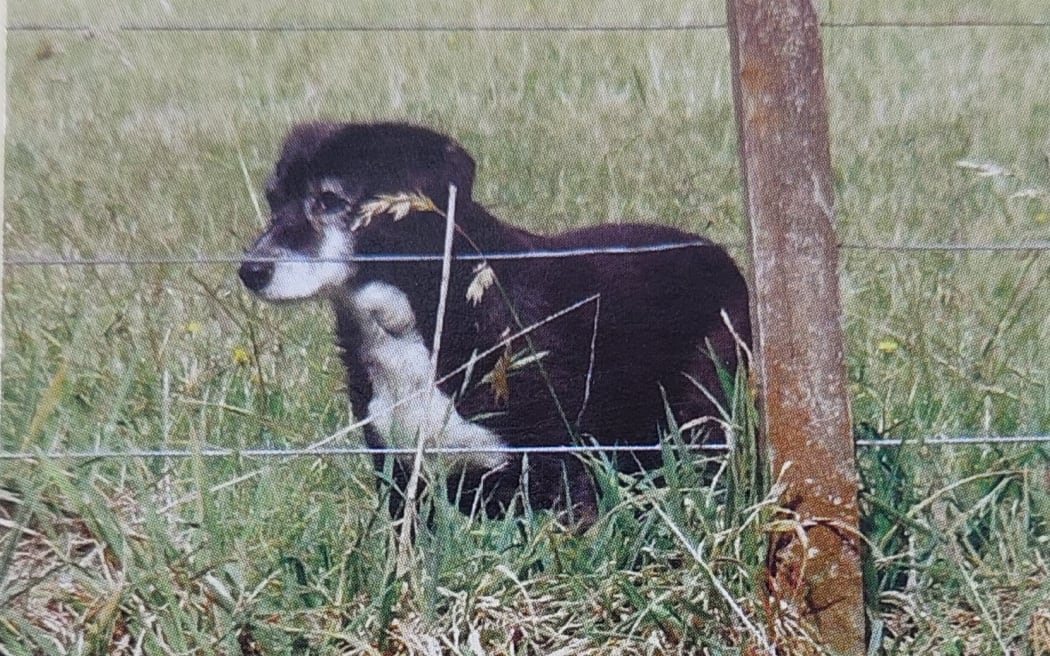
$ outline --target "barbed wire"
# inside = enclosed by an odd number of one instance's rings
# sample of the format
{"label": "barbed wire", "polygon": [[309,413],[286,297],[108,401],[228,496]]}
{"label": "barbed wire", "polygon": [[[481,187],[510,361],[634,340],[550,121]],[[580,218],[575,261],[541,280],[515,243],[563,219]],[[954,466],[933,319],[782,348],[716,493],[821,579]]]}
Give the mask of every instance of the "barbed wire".
{"label": "barbed wire", "polygon": [[1046,20],[949,20],[939,21],[935,20],[923,21],[893,20],[852,21],[848,22],[838,21],[826,21],[821,23],[821,28],[840,29],[850,29],[854,28],[867,29],[894,28],[915,29],[972,28],[1036,28],[1040,29],[1050,27],[1050,19]]}
{"label": "barbed wire", "polygon": [[[28,256],[7,257],[2,260],[2,265],[19,267],[36,266],[128,266],[198,264],[238,264],[246,258],[244,254],[220,254],[216,255],[135,256],[109,255],[90,257]],[[485,253],[459,253],[452,256],[453,260],[470,261],[549,259],[598,255],[619,255],[661,252],[690,248],[706,247],[745,248],[743,243],[713,243],[705,240],[637,246],[608,246],[567,249]],[[884,252],[1050,252],[1050,241],[1032,241],[1028,242],[986,244],[934,243],[897,244],[876,244],[845,242],[839,244],[839,249]],[[356,254],[351,259],[356,262],[410,263],[415,262],[437,262],[442,260],[442,254]],[[253,257],[251,261],[281,263],[310,263],[343,262],[347,258]]]}
{"label": "barbed wire", "polygon": [[[244,32],[267,33],[310,33],[314,32],[345,33],[569,33],[691,32],[725,30],[729,26],[724,22],[674,23],[630,25],[626,24],[460,24],[434,25],[428,24],[376,25],[204,23],[194,24],[135,23],[99,24],[75,23],[16,23],[7,27],[8,31],[17,33],[60,32],[128,32],[173,33]],[[1050,28],[1050,20],[979,20],[879,20],[843,21],[829,20],[821,23],[821,27],[827,29],[890,29],[1017,28],[1043,29]]]}
{"label": "barbed wire", "polygon": [[[695,247],[716,247],[712,242],[696,241],[666,243],[637,246],[608,246],[567,249],[484,253],[453,253],[452,259],[467,261],[538,259],[573,257],[606,254],[611,255],[669,251]],[[102,256],[90,258],[33,257],[9,258],[4,263],[13,266],[116,265],[176,264],[227,264],[238,263],[247,258],[242,253],[213,255],[139,257],[119,256]],[[251,257],[251,261],[281,263],[316,263],[353,261],[364,262],[408,263],[413,262],[439,262],[443,260],[443,253],[389,253],[385,254],[356,254],[350,258],[266,257]]]}
{"label": "barbed wire", "polygon": [[[170,448],[146,449],[95,449],[76,451],[0,452],[0,460],[33,460],[37,459],[58,460],[185,458],[201,457],[206,458],[277,458],[390,455],[395,456],[415,456],[415,448],[373,448],[365,446],[327,446],[302,448],[286,447],[221,448],[213,447],[180,449]],[[710,444],[677,445],[657,444],[631,445],[574,445],[531,447],[519,446],[473,448],[467,447],[431,447],[423,449],[426,455],[437,456],[473,455],[494,453],[512,455],[552,454],[559,455],[602,453],[631,453],[658,452],[669,448],[673,450],[727,452],[733,450],[730,445],[723,443]],[[911,446],[980,446],[1050,444],[1050,435],[986,436],[958,436],[937,435],[926,438],[893,438],[861,439],[853,441],[857,447],[876,448]]]}
{"label": "barbed wire", "polygon": [[[381,448],[375,449],[365,446],[281,448],[266,447],[239,449],[218,448],[188,449],[165,449],[93,450],[62,452],[47,452],[36,454],[28,452],[14,453],[0,452],[0,459],[47,458],[91,459],[98,458],[186,458],[199,456],[217,458],[240,457],[260,457],[349,456],[370,455],[415,456],[416,448]],[[605,452],[649,452],[663,450],[663,445],[567,445],[561,446],[527,447],[434,447],[424,448],[424,454],[431,455],[521,454],[575,454]],[[729,450],[726,444],[708,445],[691,445],[685,448],[696,450]]]}
{"label": "barbed wire", "polygon": [[477,32],[481,33],[608,32],[658,32],[723,30],[728,26],[724,23],[702,23],[634,25],[537,24],[533,25],[507,24],[473,25],[433,25],[425,24],[403,25],[369,25],[291,24],[277,25],[255,24],[216,24],[118,24],[109,26],[81,24],[21,24],[7,27],[10,32],[82,32],[105,31],[130,32],[245,32],[288,33],[311,32],[377,33],[462,33]]}
{"label": "barbed wire", "polygon": [[1050,241],[1044,240],[1026,242],[975,244],[944,242],[938,242],[906,244],[878,244],[851,242],[841,242],[838,247],[843,250],[862,250],[892,252],[1035,252],[1043,252],[1050,251]]}
{"label": "barbed wire", "polygon": [[1019,444],[1050,444],[1050,434],[1046,435],[985,436],[954,436],[938,434],[931,437],[921,438],[866,438],[855,440],[856,446],[877,448],[884,447],[919,446],[977,446]]}

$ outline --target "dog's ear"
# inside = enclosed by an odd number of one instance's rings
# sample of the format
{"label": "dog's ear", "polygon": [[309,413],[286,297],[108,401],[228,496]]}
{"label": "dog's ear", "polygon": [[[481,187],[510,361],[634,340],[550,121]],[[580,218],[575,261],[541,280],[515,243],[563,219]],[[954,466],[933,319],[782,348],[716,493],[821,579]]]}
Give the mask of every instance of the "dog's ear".
{"label": "dog's ear", "polygon": [[347,124],[313,122],[295,126],[287,136],[270,184],[276,191],[287,187],[287,194],[300,193],[305,181],[329,176],[340,177],[352,192],[368,195],[384,193],[415,192],[423,193],[443,210],[447,207],[449,183],[456,185],[459,203],[471,201],[476,163],[461,146],[449,137],[426,128],[401,123]]}
{"label": "dog's ear", "polygon": [[398,123],[346,125],[334,138],[325,139],[331,147],[329,152],[331,166],[345,165],[348,178],[360,180],[372,193],[418,192],[424,194],[443,210],[447,207],[449,183],[456,185],[458,202],[463,203],[471,201],[476,163],[463,147],[447,136],[423,127]]}
{"label": "dog's ear", "polygon": [[267,182],[267,196],[276,199],[300,193],[304,182],[314,173],[312,164],[331,139],[343,129],[342,125],[332,122],[316,121],[296,125],[289,131],[284,140],[279,158]]}
{"label": "dog's ear", "polygon": [[319,151],[328,140],[340,132],[343,127],[339,124],[325,121],[315,121],[300,124],[293,126],[286,136],[283,145],[280,160],[287,162],[307,162],[314,159]]}
{"label": "dog's ear", "polygon": [[441,138],[434,148],[429,148],[419,153],[422,159],[421,166],[413,167],[408,182],[410,189],[420,191],[433,200],[438,207],[444,210],[447,206],[449,185],[454,184],[457,188],[457,199],[460,204],[471,200],[476,165],[473,159],[458,143],[446,138]]}

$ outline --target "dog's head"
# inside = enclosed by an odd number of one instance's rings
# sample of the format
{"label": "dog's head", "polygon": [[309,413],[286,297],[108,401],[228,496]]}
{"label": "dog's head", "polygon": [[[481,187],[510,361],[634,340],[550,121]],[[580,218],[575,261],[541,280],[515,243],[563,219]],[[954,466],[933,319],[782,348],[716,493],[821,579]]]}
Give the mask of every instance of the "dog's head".
{"label": "dog's head", "polygon": [[475,163],[462,147],[448,137],[424,128],[394,123],[361,124],[310,123],[295,127],[287,136],[279,159],[265,189],[271,215],[270,224],[246,255],[238,271],[242,282],[252,291],[268,301],[292,301],[327,295],[354,278],[359,268],[353,259],[362,238],[359,232],[369,222],[362,217],[369,204],[382,197],[408,193],[423,195],[443,210],[447,206],[449,183],[456,185],[459,205],[471,199]]}

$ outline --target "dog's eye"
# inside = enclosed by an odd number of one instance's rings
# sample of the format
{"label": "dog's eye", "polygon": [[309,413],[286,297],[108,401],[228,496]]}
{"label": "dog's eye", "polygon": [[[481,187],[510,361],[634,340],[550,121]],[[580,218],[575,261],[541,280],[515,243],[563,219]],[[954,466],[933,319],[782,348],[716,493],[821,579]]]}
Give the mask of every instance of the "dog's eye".
{"label": "dog's eye", "polygon": [[324,191],[314,197],[311,204],[311,209],[314,214],[334,214],[341,213],[347,210],[349,206],[349,202],[341,196],[331,191]]}

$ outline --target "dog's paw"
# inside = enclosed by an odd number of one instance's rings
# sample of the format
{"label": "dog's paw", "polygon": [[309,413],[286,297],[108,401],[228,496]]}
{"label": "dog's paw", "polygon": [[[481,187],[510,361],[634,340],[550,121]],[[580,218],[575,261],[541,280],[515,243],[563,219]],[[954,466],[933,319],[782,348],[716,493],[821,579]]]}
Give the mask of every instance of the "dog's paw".
{"label": "dog's paw", "polygon": [[380,327],[392,336],[398,338],[404,337],[415,331],[415,316],[405,303],[404,307],[398,306],[377,308],[372,310],[372,316]]}
{"label": "dog's paw", "polygon": [[403,337],[414,331],[416,326],[415,316],[407,297],[393,286],[380,283],[374,283],[363,286],[354,296],[354,303],[358,312],[369,317],[384,331],[394,337]]}

